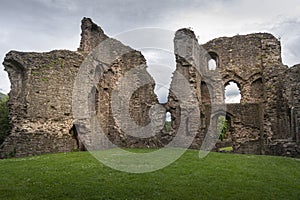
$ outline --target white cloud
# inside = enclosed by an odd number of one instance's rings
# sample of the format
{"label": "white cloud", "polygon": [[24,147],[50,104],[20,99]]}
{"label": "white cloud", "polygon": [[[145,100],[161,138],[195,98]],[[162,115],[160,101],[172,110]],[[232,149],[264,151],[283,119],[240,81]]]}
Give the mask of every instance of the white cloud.
{"label": "white cloud", "polygon": [[237,85],[237,84],[233,82],[229,82],[229,86],[228,84],[225,88],[225,103],[240,103],[241,97],[240,90]]}
{"label": "white cloud", "polygon": [[147,70],[151,76],[152,76],[156,83],[154,92],[155,92],[158,97],[159,102],[162,103],[166,103],[168,98],[169,90],[171,82],[171,78],[176,66],[175,62],[175,58],[173,53],[158,49],[144,49],[142,52],[145,57],[147,61],[147,66],[148,66]]}
{"label": "white cloud", "polygon": [[241,95],[233,95],[231,96],[227,96],[226,100],[225,98],[225,103],[240,103]]}
{"label": "white cloud", "polygon": [[[183,27],[192,27],[196,34],[200,36],[200,42],[204,43],[213,38],[224,36],[230,36],[255,32],[272,32],[276,37],[281,36],[283,55],[283,62],[291,66],[300,62],[300,39],[299,35],[300,31],[300,5],[297,0],[268,0],[264,1],[258,0],[217,0],[213,1],[207,0],[201,0],[187,1],[183,0],[173,1],[168,1],[154,0],[150,1],[142,0],[138,1],[130,0],[126,1],[120,0],[113,1],[109,0],[102,0],[101,2],[94,0],[88,2],[76,0],[64,0],[60,1],[54,0],[29,0],[25,2],[20,2],[8,0],[2,0],[0,10],[0,59],[2,60],[7,52],[12,49],[24,51],[46,51],[54,49],[68,49],[75,50],[79,45],[80,21],[83,16],[90,17],[105,30],[105,32],[111,35],[115,35],[121,32],[136,28],[145,27],[159,27],[165,29],[170,29],[174,31]],[[9,89],[9,83],[6,72],[0,66],[0,88],[4,88],[7,93]],[[160,72],[162,76],[166,72]]]}

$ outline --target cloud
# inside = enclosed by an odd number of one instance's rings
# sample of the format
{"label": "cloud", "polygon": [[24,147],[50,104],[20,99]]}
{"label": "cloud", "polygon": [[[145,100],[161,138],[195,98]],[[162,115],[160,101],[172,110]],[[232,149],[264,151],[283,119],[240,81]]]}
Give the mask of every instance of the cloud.
{"label": "cloud", "polygon": [[168,98],[169,90],[172,78],[173,73],[175,70],[176,65],[175,62],[175,58],[173,52],[169,52],[164,50],[158,49],[144,49],[142,52],[143,54],[147,60],[147,66],[148,66],[147,70],[151,76],[152,76],[155,81],[155,88],[154,90],[157,96],[160,103],[166,103]]}
{"label": "cloud", "polygon": [[270,32],[272,32],[280,38],[282,45],[282,56],[284,63],[290,66],[300,63],[300,18],[292,18],[280,17],[276,23],[271,27],[270,28]]}
{"label": "cloud", "polygon": [[229,96],[225,99],[225,103],[240,103],[241,97],[241,95],[232,95],[234,96]]}
{"label": "cloud", "polygon": [[[101,26],[108,35],[116,35],[121,32],[142,27],[159,27],[165,29],[176,30],[183,27],[192,27],[196,34],[200,36],[200,42],[204,43],[211,39],[222,36],[230,36],[255,32],[272,32],[276,37],[281,36],[283,54],[283,62],[291,66],[300,62],[300,56],[299,49],[300,41],[299,37],[300,27],[300,6],[297,0],[289,0],[285,1],[275,0],[265,0],[267,1],[255,0],[251,1],[245,0],[190,0],[192,1],[180,0],[175,1],[169,0],[164,1],[158,0],[147,1],[143,0],[138,1],[132,0],[104,0],[100,1],[92,0],[87,2],[78,0],[29,0],[25,2],[20,1],[2,0],[0,10],[0,59],[3,60],[5,53],[13,49],[23,51],[48,51],[54,49],[67,49],[74,50],[79,46],[80,36],[80,21],[83,16],[91,17],[95,22]],[[3,71],[3,67],[0,65],[0,88],[4,88],[7,93],[9,90],[9,82],[7,77],[7,73]]]}
{"label": "cloud", "polygon": [[232,82],[230,82],[225,88],[225,103],[240,103],[241,97],[240,90],[237,85],[236,83]]}

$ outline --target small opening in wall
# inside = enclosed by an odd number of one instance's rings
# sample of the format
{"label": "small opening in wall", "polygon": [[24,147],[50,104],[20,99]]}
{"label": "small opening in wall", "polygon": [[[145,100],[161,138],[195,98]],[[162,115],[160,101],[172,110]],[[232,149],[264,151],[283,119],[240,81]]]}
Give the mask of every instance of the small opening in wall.
{"label": "small opening in wall", "polygon": [[93,86],[90,93],[88,97],[89,103],[89,108],[91,112],[98,112],[99,102],[99,93],[98,89],[94,86]]}
{"label": "small opening in wall", "polygon": [[218,55],[214,52],[210,52],[207,54],[209,54],[207,59],[208,69],[211,70],[216,70],[218,66],[218,59],[219,61]]}
{"label": "small opening in wall", "polygon": [[79,142],[78,133],[75,125],[73,125],[69,131],[69,134],[75,139],[76,143],[76,148],[79,149],[80,147],[78,146],[80,146]]}
{"label": "small opening in wall", "polygon": [[76,144],[76,150],[84,151],[86,150],[83,144],[82,142],[81,144],[79,137],[77,129],[74,123],[73,125],[69,131],[69,133],[73,138],[74,140],[75,138]]}
{"label": "small opening in wall", "polygon": [[226,83],[225,90],[225,103],[240,103],[241,99],[241,95],[240,88],[237,83],[233,82],[235,81],[230,81],[227,85]]}
{"label": "small opening in wall", "polygon": [[218,67],[217,66],[216,60],[212,59],[211,58],[208,62],[208,66],[209,70],[214,70]]}
{"label": "small opening in wall", "polygon": [[171,131],[171,113],[170,112],[166,112],[165,127],[166,131],[169,132]]}
{"label": "small opening in wall", "polygon": [[218,140],[216,144],[218,151],[225,152],[231,152],[233,151],[232,142],[232,133],[233,129],[231,126],[231,119],[227,114],[225,115],[222,114],[217,117],[217,134]]}

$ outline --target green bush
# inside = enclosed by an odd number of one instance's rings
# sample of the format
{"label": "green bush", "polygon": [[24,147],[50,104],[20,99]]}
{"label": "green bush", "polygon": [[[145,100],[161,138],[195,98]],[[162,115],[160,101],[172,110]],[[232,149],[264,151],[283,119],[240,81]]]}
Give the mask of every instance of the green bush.
{"label": "green bush", "polygon": [[8,113],[9,115],[7,103],[8,101],[8,96],[4,96],[4,97],[0,99],[0,144],[2,144],[5,138],[9,135],[11,128],[10,121],[9,123],[9,118]]}

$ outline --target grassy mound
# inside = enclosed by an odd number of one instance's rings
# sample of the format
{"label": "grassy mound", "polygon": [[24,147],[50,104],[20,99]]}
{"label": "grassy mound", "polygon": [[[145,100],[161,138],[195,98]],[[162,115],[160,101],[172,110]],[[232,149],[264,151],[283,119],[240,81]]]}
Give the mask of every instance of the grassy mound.
{"label": "grassy mound", "polygon": [[300,161],[295,159],[278,157],[211,153],[203,159],[199,159],[198,151],[188,150],[180,159],[164,169],[149,173],[139,174],[132,174],[116,171],[103,165],[87,152],[81,152],[54,154],[16,159],[0,160],[0,199],[300,199]]}

